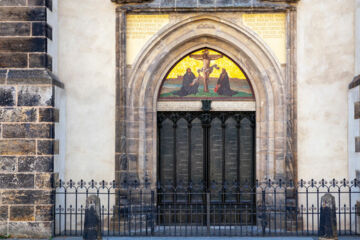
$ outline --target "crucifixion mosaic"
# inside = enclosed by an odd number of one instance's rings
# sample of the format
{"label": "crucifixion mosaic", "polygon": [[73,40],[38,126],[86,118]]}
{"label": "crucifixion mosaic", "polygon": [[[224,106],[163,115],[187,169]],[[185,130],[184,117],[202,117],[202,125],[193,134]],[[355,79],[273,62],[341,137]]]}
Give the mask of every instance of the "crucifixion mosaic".
{"label": "crucifixion mosaic", "polygon": [[205,99],[228,100],[254,100],[254,95],[250,84],[246,76],[239,66],[229,58],[223,54],[214,50],[204,48],[189,54],[180,60],[170,71],[163,82],[160,93],[159,100],[192,100]]}

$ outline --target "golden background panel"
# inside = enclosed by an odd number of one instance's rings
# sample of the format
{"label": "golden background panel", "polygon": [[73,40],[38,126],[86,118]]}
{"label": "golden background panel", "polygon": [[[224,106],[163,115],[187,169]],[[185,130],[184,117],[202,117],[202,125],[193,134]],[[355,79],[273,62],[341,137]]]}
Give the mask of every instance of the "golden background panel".
{"label": "golden background panel", "polygon": [[169,23],[169,15],[146,15],[132,14],[128,14],[126,18],[126,39],[127,43],[126,48],[126,60],[127,64],[132,64],[135,60],[140,51],[149,39],[153,36],[163,27]]}
{"label": "golden background panel", "polygon": [[275,54],[278,58],[279,62],[283,64],[286,63],[286,13],[265,13],[263,14],[243,14],[242,16],[243,24],[248,27],[254,31],[265,41]]}

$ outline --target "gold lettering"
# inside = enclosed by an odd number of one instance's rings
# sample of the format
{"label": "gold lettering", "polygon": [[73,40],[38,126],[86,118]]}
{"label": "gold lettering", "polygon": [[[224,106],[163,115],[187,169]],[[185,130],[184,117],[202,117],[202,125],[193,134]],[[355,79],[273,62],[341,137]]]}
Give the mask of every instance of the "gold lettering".
{"label": "gold lettering", "polygon": [[248,27],[258,34],[269,46],[274,52],[278,58],[281,64],[286,62],[286,19],[286,15],[284,13],[270,14],[264,13],[266,14],[243,14],[242,18],[244,25]]}

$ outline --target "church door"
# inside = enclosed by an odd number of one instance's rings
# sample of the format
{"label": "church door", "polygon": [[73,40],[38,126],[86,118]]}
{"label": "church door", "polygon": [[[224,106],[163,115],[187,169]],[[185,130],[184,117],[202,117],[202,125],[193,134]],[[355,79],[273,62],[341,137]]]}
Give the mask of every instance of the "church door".
{"label": "church door", "polygon": [[198,225],[225,225],[229,223],[237,225],[253,224],[255,219],[255,212],[254,207],[255,193],[251,187],[254,183],[255,155],[255,112],[222,112],[205,111],[201,112],[158,112],[158,220],[159,225],[175,225],[179,224]]}

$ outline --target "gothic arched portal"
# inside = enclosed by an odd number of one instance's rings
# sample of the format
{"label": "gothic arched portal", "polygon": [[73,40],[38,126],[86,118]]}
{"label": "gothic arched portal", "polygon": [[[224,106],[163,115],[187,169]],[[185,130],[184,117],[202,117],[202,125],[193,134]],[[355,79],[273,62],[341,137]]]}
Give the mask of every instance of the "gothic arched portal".
{"label": "gothic arched portal", "polygon": [[[241,66],[246,72],[255,97],[256,123],[256,168],[255,173],[257,179],[276,179],[294,176],[293,171],[293,163],[284,161],[289,154],[287,134],[287,122],[290,120],[286,111],[291,99],[286,98],[286,76],[281,66],[264,42],[249,30],[222,19],[212,16],[195,16],[172,25],[158,33],[146,46],[136,59],[131,69],[127,69],[124,61],[125,51],[120,51],[118,92],[117,134],[117,157],[126,156],[129,162],[129,170],[125,173],[119,169],[116,175],[120,181],[135,179],[155,184],[157,173],[157,112],[161,98],[159,94],[163,81],[177,62],[192,53],[200,49],[212,49],[223,54],[233,61],[237,66]],[[120,32],[124,34],[125,25],[120,23]],[[125,13],[122,12],[118,14],[124,14],[120,19],[124,19]],[[199,25],[210,27],[205,29]]]}

